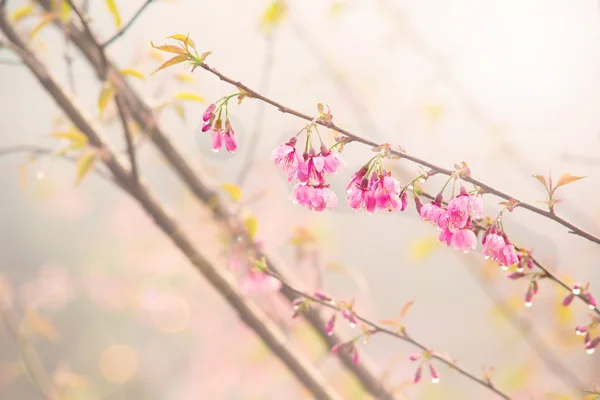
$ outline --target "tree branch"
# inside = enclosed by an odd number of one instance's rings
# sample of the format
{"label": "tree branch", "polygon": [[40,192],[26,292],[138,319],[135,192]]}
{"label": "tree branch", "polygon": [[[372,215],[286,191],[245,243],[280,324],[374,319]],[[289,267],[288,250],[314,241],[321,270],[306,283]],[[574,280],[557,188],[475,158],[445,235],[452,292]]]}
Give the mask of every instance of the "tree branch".
{"label": "tree branch", "polygon": [[[233,238],[241,238],[256,258],[265,258],[269,266],[281,275],[286,277],[287,282],[296,282],[297,280],[285,266],[282,261],[257,245],[248,234],[242,220],[232,213],[224,204],[215,190],[207,185],[208,178],[199,171],[194,170],[171,141],[156,119],[152,110],[135,90],[129,86],[123,76],[117,73],[114,77],[113,84],[123,93],[132,115],[136,122],[142,126],[146,126],[148,131],[147,135],[174,171],[199,201],[205,204],[215,219],[222,223],[228,234]],[[348,354],[341,352],[337,354],[342,363],[360,382],[365,389],[379,400],[394,400],[394,396],[381,382],[376,371],[376,367],[368,357],[361,357],[360,363],[355,365]],[[102,55],[98,54],[98,48],[94,38],[87,35],[79,28],[71,24],[68,29],[72,42],[81,52],[95,70],[99,79],[103,79]],[[329,347],[343,341],[339,335],[327,335],[326,330],[326,321],[318,310],[311,310],[303,316]],[[290,304],[297,298],[296,294],[282,286],[281,293]],[[49,0],[37,0],[46,11],[51,9]],[[112,62],[106,61],[109,69],[119,72]]]}
{"label": "tree branch", "polygon": [[[568,228],[569,232],[582,237],[597,244],[600,244],[600,237],[588,232],[581,228],[551,212],[537,207],[528,203],[518,200],[514,197],[472,177],[464,177],[463,180],[481,188],[484,192],[489,193],[506,200],[516,199],[518,207],[526,209],[534,213],[556,222]],[[313,117],[286,106],[276,101],[261,94],[245,85],[241,82],[228,77],[206,63],[203,63],[198,66],[215,75],[221,80],[237,87],[247,92],[251,98],[255,98],[271,105],[283,113],[292,115],[312,123]],[[453,171],[445,168],[440,167],[426,160],[402,151],[392,149],[390,152],[398,157],[406,159],[422,166],[426,167],[439,174],[449,176],[453,176]],[[315,123],[340,133],[355,142],[358,142],[373,147],[381,146],[381,144],[360,136],[336,125],[318,121]]]}
{"label": "tree branch", "polygon": [[126,33],[126,32],[144,11],[146,7],[151,4],[153,0],[146,0],[143,4],[128,22],[116,33],[110,38],[99,46],[103,49],[107,47],[119,38]]}
{"label": "tree branch", "polygon": [[117,92],[115,98],[116,103],[118,112],[122,125],[126,142],[127,153],[128,155],[131,167],[131,173],[133,182],[137,183],[139,178],[138,177],[138,170],[136,158],[136,149],[134,145],[132,134],[129,127],[127,115],[129,111],[126,112],[126,105],[122,95],[120,92]]}
{"label": "tree branch", "polygon": [[82,133],[87,136],[90,144],[105,151],[108,156],[103,158],[103,162],[125,189],[139,204],[176,246],[238,313],[240,317],[263,341],[309,391],[318,399],[342,399],[339,395],[331,388],[319,372],[295,349],[284,335],[268,317],[255,305],[241,295],[231,277],[223,273],[224,269],[216,267],[214,260],[199,252],[176,222],[169,216],[151,192],[141,184],[133,184],[131,176],[101,137],[91,120],[69,96],[26,45],[18,36],[8,21],[4,12],[0,9],[0,28],[18,50],[18,54],[39,82]]}

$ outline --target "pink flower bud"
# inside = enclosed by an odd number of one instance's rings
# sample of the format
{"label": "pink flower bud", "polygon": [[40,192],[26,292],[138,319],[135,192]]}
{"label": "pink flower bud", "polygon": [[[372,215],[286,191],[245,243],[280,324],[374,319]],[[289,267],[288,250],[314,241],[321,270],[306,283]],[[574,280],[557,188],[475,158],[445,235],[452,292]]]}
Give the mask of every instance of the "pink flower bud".
{"label": "pink flower bud", "polygon": [[519,279],[525,276],[525,273],[521,272],[513,272],[506,277],[514,280]]}
{"label": "pink flower bud", "polygon": [[202,132],[206,132],[211,129],[212,125],[213,124],[209,121],[205,123],[202,127]]}
{"label": "pink flower bud", "polygon": [[354,365],[357,365],[359,361],[359,354],[358,350],[356,346],[353,346],[350,352],[351,357]]}
{"label": "pink flower bud", "polygon": [[533,296],[533,292],[531,286],[529,286],[524,298],[526,307],[531,307],[532,303]]}
{"label": "pink flower bud", "polygon": [[570,293],[563,299],[562,304],[562,305],[566,307],[570,305],[575,296],[573,293]]}
{"label": "pink flower bud", "polygon": [[203,114],[203,121],[205,121],[205,122],[210,120],[213,114],[216,107],[216,105],[214,104],[210,104]]}
{"label": "pink flower bud", "polygon": [[432,380],[433,383],[438,383],[440,379],[439,378],[439,374],[435,367],[430,363],[429,365],[430,373]]}
{"label": "pink flower bud", "polygon": [[580,326],[576,326],[575,331],[576,334],[580,336],[584,335],[588,330],[588,326],[582,325],[578,325]]}
{"label": "pink flower bud", "polygon": [[586,352],[589,354],[593,354],[595,350],[595,349],[600,343],[600,336],[597,337],[587,343],[585,349],[586,347]]}
{"label": "pink flower bud", "polygon": [[587,302],[590,309],[595,309],[597,305],[596,299],[594,298],[592,294],[588,292],[588,293],[583,294],[582,296]]}
{"label": "pink flower bud", "polygon": [[346,343],[337,343],[330,349],[331,353],[336,354],[340,349],[346,345]]}
{"label": "pink flower bud", "polygon": [[421,210],[423,206],[421,199],[417,196],[416,195],[414,199],[416,207],[418,213],[421,214]]}
{"label": "pink flower bud", "polygon": [[406,208],[408,203],[407,200],[408,195],[407,195],[406,191],[402,193],[401,198],[401,206],[400,211],[404,211]]}
{"label": "pink flower bud", "polygon": [[322,301],[329,302],[333,299],[332,298],[324,292],[318,290],[314,292],[314,297]]}
{"label": "pink flower bud", "polygon": [[421,380],[422,372],[422,368],[423,367],[419,366],[416,371],[413,382],[416,384],[417,383]]}
{"label": "pink flower bud", "polygon": [[420,353],[413,353],[409,355],[409,360],[411,361],[415,361],[422,357],[422,354]]}
{"label": "pink flower bud", "polygon": [[329,336],[330,336],[334,333],[333,332],[335,326],[336,318],[336,314],[333,314],[327,323],[325,329],[326,334]]}
{"label": "pink flower bud", "polygon": [[352,328],[356,326],[358,323],[358,321],[352,310],[348,309],[349,308],[344,308],[342,311],[342,316],[349,321],[350,325]]}

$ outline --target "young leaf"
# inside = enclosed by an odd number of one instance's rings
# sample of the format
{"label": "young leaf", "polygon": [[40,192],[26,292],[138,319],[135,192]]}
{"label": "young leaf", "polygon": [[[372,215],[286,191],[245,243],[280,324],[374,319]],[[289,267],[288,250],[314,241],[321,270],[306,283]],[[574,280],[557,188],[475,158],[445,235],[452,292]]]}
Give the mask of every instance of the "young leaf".
{"label": "young leaf", "polygon": [[188,92],[181,92],[174,95],[174,98],[180,100],[194,101],[201,102],[205,102],[204,98],[194,93]]}
{"label": "young leaf", "polygon": [[413,305],[415,301],[413,300],[409,300],[402,308],[401,313],[401,317],[403,317],[404,318],[410,309]]}
{"label": "young leaf", "polygon": [[176,102],[172,103],[173,108],[177,115],[185,122],[185,109],[183,105],[179,102]]}
{"label": "young leaf", "polygon": [[17,22],[28,16],[29,16],[33,13],[35,9],[33,4],[31,3],[30,3],[23,6],[16,8],[10,16],[10,20],[14,21],[12,22]]}
{"label": "young leaf", "polygon": [[244,225],[251,239],[253,239],[258,231],[258,221],[255,217],[250,215],[244,219]]}
{"label": "young leaf", "polygon": [[77,170],[77,174],[75,184],[76,186],[80,184],[83,179],[91,170],[94,164],[96,157],[96,150],[91,150],[81,155],[79,159],[76,166]]}
{"label": "young leaf", "polygon": [[155,49],[160,50],[166,52],[178,54],[186,54],[185,49],[182,48],[177,46],[172,45],[168,45],[166,44],[157,46],[152,43],[154,42],[151,42],[151,46]]}
{"label": "young leaf", "polygon": [[182,72],[175,74],[175,78],[179,81],[183,83],[189,84],[193,84],[194,82],[194,78],[191,74]]}
{"label": "young leaf", "polygon": [[234,202],[238,202],[241,198],[242,195],[241,188],[233,184],[232,184],[225,183],[221,185],[221,187],[231,198]]}
{"label": "young leaf", "polygon": [[135,69],[131,68],[125,68],[120,70],[120,73],[125,76],[130,76],[135,77],[142,80],[145,80],[145,76],[140,72]]}
{"label": "young leaf", "polygon": [[106,4],[115,21],[115,23],[118,29],[121,25],[121,20],[119,12],[115,2],[115,0],[106,0]]}
{"label": "young leaf", "polygon": [[68,20],[72,11],[72,9],[68,1],[64,0],[63,0],[61,4],[60,10],[59,12],[61,21],[65,24]]}
{"label": "young leaf", "polygon": [[114,93],[114,88],[109,84],[105,84],[99,96],[97,105],[99,113],[102,115],[112,97],[113,97]]}
{"label": "young leaf", "polygon": [[54,138],[59,138],[66,139],[71,142],[71,144],[77,146],[74,148],[80,148],[86,145],[88,141],[87,137],[85,135],[75,128],[68,131],[54,132],[50,136]]}
{"label": "young leaf", "polygon": [[57,18],[56,14],[52,13],[46,13],[45,15],[44,13],[41,19],[38,23],[32,30],[29,34],[29,39],[31,39],[45,26],[56,19]]}
{"label": "young leaf", "polygon": [[181,42],[188,45],[194,49],[196,48],[196,46],[193,40],[189,38],[189,35],[177,34],[167,37],[169,38],[180,41]]}
{"label": "young leaf", "polygon": [[564,173],[559,179],[554,189],[574,182],[582,179],[586,177],[584,176],[576,176],[572,175],[569,173]]}
{"label": "young leaf", "polygon": [[532,176],[543,184],[546,189],[548,189],[548,186],[545,177],[541,176],[543,175],[538,175],[534,174]]}
{"label": "young leaf", "polygon": [[287,7],[284,1],[280,0],[275,0],[269,5],[261,17],[260,24],[263,29],[266,33],[270,33],[278,24],[282,22],[286,15],[287,11]]}
{"label": "young leaf", "polygon": [[161,70],[166,68],[177,64],[189,60],[188,56],[184,54],[180,54],[170,59],[164,63],[159,67],[151,74],[153,74]]}

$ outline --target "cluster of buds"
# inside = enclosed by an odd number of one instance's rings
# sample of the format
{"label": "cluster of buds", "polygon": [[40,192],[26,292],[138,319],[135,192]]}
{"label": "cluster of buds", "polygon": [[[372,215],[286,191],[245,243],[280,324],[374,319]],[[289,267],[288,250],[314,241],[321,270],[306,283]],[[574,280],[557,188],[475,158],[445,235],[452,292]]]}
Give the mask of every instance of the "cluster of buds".
{"label": "cluster of buds", "polygon": [[578,336],[584,336],[584,344],[586,352],[590,355],[594,353],[596,348],[600,345],[600,336],[597,336],[593,339],[590,331],[594,329],[600,322],[600,318],[596,317],[592,317],[592,322],[587,325],[581,325],[576,327],[575,332]]}
{"label": "cluster of buds", "polygon": [[369,214],[373,214],[376,209],[387,212],[398,211],[405,211],[407,204],[407,193],[401,190],[400,183],[383,167],[382,156],[376,156],[370,161],[353,174],[348,183],[346,188],[348,195],[346,203],[350,208],[356,211],[365,208]]}
{"label": "cluster of buds", "polygon": [[[233,153],[237,150],[238,144],[236,135],[228,116],[227,105],[228,99],[233,96],[229,96],[219,101],[220,105],[210,104],[203,114],[204,125],[202,127],[202,132],[212,131],[212,151],[216,153],[220,151],[224,143],[227,151]],[[226,112],[225,122],[224,123],[221,117],[223,106],[225,106]]]}
{"label": "cluster of buds", "polygon": [[491,259],[499,263],[504,270],[511,266],[520,262],[519,258],[514,246],[509,240],[506,234],[494,223],[487,230],[482,237],[483,253],[486,259]]}
{"label": "cluster of buds", "polygon": [[437,370],[431,362],[432,355],[433,355],[431,351],[426,351],[422,353],[414,353],[409,356],[409,361],[414,361],[421,360],[421,361],[415,373],[413,381],[415,384],[421,381],[423,365],[425,362],[428,366],[431,378],[434,384],[440,382],[440,376]]}
{"label": "cluster of buds", "polygon": [[293,202],[304,206],[311,210],[319,211],[336,208],[338,200],[334,192],[330,190],[330,186],[326,181],[326,176],[339,173],[345,164],[339,155],[335,153],[321,142],[319,152],[312,146],[310,128],[306,127],[306,150],[300,155],[296,148],[297,137],[304,129],[286,143],[275,148],[272,152],[272,160],[288,174],[288,182],[296,181],[292,194]]}
{"label": "cluster of buds", "polygon": [[578,296],[584,300],[588,305],[590,309],[595,309],[597,305],[597,302],[593,295],[589,291],[589,281],[583,288],[580,283],[575,283],[570,293],[564,298],[562,303],[565,307],[569,306],[574,298]]}
{"label": "cluster of buds", "polygon": [[472,218],[481,218],[483,211],[483,206],[481,198],[475,195],[469,194],[462,185],[459,195],[449,201],[447,207],[444,206],[442,193],[438,194],[432,202],[424,205],[418,197],[415,198],[417,209],[422,220],[430,222],[440,230],[438,239],[447,246],[451,246],[466,253],[476,248],[477,242],[477,237],[473,231]]}

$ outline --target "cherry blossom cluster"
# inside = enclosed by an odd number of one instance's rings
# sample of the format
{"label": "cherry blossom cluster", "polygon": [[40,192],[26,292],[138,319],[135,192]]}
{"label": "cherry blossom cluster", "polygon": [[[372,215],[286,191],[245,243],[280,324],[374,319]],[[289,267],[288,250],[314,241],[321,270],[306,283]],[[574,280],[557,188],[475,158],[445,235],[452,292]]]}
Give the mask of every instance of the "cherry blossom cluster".
{"label": "cherry blossom cluster", "polygon": [[409,361],[415,361],[420,360],[420,363],[415,373],[414,377],[413,382],[416,383],[420,382],[422,377],[423,364],[427,364],[432,381],[434,384],[440,382],[440,377],[439,373],[435,367],[431,362],[432,352],[430,351],[426,351],[422,353],[414,353],[409,356]]}
{"label": "cherry blossom cluster", "polygon": [[[336,208],[338,201],[337,197],[326,180],[327,176],[340,173],[345,164],[340,156],[321,142],[318,152],[313,146],[311,142],[312,131],[307,127],[286,143],[275,148],[272,152],[272,160],[288,174],[288,182],[296,182],[292,192],[292,202],[306,207],[310,210],[319,211]],[[305,130],[307,130],[305,151],[300,154],[296,147],[298,136]]]}
{"label": "cherry blossom cluster", "polygon": [[[227,151],[231,153],[237,152],[238,144],[236,134],[234,129],[228,116],[228,101],[232,96],[227,96],[217,102],[217,103],[210,104],[203,114],[203,121],[202,132],[210,131],[212,135],[212,151],[216,153],[220,151],[224,144]],[[225,109],[225,120],[223,123],[222,114],[223,109]]]}
{"label": "cherry blossom cluster", "polygon": [[391,173],[384,168],[381,155],[378,155],[357,171],[351,177],[346,188],[348,195],[346,203],[350,208],[356,211],[364,209],[370,214],[374,213],[376,209],[387,212],[400,211],[405,211],[407,204],[407,195],[406,191],[402,191],[399,181],[392,177]]}
{"label": "cherry blossom cluster", "polygon": [[481,218],[483,213],[483,206],[481,198],[475,195],[468,193],[465,188],[461,186],[460,193],[449,201],[447,206],[444,206],[442,193],[438,194],[432,202],[427,204],[423,204],[418,197],[415,198],[418,211],[422,220],[427,221],[438,227],[439,233],[439,241],[446,245],[467,253],[476,248],[477,244],[477,238],[473,230],[473,219]]}

